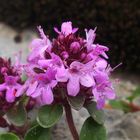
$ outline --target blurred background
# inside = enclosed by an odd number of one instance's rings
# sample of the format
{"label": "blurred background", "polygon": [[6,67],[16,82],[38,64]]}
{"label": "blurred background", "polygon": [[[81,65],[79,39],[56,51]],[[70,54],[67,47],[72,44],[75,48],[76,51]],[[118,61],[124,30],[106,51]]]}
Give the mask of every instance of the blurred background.
{"label": "blurred background", "polygon": [[[79,27],[81,31],[82,31],[86,28],[90,29],[97,26],[97,35],[96,42],[100,42],[100,44],[107,45],[110,49],[109,56],[111,65],[114,66],[121,62],[124,64],[118,68],[113,76],[113,79],[119,78],[120,80],[119,84],[116,87],[116,91],[118,95],[119,99],[129,96],[139,87],[140,79],[140,42],[139,44],[140,36],[140,0],[76,0],[70,0],[72,1],[64,0],[0,0],[0,56],[12,57],[17,51],[22,50],[23,52],[23,57],[24,61],[28,52],[28,45],[31,40],[37,36],[36,31],[36,26],[40,25],[44,28],[46,33],[53,37],[54,35],[53,27],[55,26],[60,27],[61,23],[65,21],[72,21],[74,27]],[[139,111],[131,114],[131,111],[127,114],[123,112],[123,113],[117,110],[111,110],[115,112],[106,113],[111,115],[106,117],[108,118],[107,126],[109,134],[109,140],[140,140],[140,135],[138,131],[140,128],[140,115]],[[86,36],[84,32],[79,32],[82,36]],[[137,104],[140,104],[140,100],[137,99]],[[122,126],[122,122],[126,123]],[[123,121],[128,119],[128,121],[126,122]],[[58,140],[62,140],[59,137]],[[112,116],[112,114],[116,114]],[[128,115],[132,115],[131,117]],[[130,119],[132,116],[132,120]],[[115,122],[117,125],[116,127]]]}
{"label": "blurred background", "polygon": [[64,0],[21,0],[11,0],[13,1],[5,0],[0,0],[0,21],[1,21],[15,29],[20,32],[28,28],[34,28],[38,25],[42,25],[51,36],[55,32],[51,29],[55,26],[61,25],[62,21],[72,21],[75,26],[81,29],[98,27],[97,33],[97,37],[96,41],[106,45],[110,47],[111,51],[110,52],[111,59],[110,60],[113,66],[123,61],[122,70],[136,72],[140,72],[140,55],[139,57],[140,49],[139,41],[140,37],[140,0],[115,0],[117,1],[111,0],[70,0],[72,1]]}

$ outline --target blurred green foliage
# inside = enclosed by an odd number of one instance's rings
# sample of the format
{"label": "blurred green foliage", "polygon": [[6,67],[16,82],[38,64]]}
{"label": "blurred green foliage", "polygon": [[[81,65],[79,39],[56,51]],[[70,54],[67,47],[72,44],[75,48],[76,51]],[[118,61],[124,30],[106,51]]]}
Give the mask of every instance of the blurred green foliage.
{"label": "blurred green foliage", "polygon": [[96,26],[98,27],[97,34],[97,41],[99,41],[103,44],[109,46],[111,49],[110,54],[111,58],[111,62],[113,66],[123,61],[123,66],[119,69],[125,70],[139,72],[140,68],[140,59],[139,54],[140,46],[139,44],[140,30],[139,26],[140,22],[140,13],[139,9],[140,5],[140,0],[115,0],[117,1],[111,0],[70,0],[72,1],[64,0],[23,0],[11,0],[13,1],[5,0],[0,0],[0,21],[3,21],[8,24],[20,30],[29,27],[33,26],[34,27],[39,24],[46,28],[48,33],[54,34],[50,29],[54,26],[58,26],[63,21],[71,20],[75,26],[82,28],[93,28]]}
{"label": "blurred green foliage", "polygon": [[135,103],[136,98],[137,99],[140,99],[140,87],[137,87],[132,93],[132,94],[124,99],[125,98],[121,99],[113,100],[109,101],[109,103],[111,107],[111,108],[116,109],[118,109],[124,111],[125,113],[132,112],[140,111],[140,106]]}

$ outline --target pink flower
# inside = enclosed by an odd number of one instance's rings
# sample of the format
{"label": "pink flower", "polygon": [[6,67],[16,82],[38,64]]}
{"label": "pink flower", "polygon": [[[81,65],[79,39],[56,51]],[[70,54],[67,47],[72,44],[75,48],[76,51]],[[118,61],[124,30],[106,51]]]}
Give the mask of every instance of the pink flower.
{"label": "pink flower", "polygon": [[6,90],[6,98],[7,102],[11,102],[10,103],[14,102],[16,97],[16,93],[21,87],[21,85],[17,82],[19,79],[19,77],[15,76],[9,76],[5,75],[5,82],[2,84],[0,84],[0,91],[2,91]]}
{"label": "pink flower", "polygon": [[54,71],[50,69],[49,69],[44,73],[40,73],[36,74],[32,77],[29,78],[26,84],[27,88],[26,86],[26,92],[27,96],[31,96],[33,98],[41,98],[42,102],[42,104],[50,104],[52,103],[54,99],[52,89],[56,86],[57,82],[55,79],[55,71]]}
{"label": "pink flower", "polygon": [[66,73],[67,75],[66,71],[65,66],[64,68],[63,62],[60,57],[52,53],[51,55],[51,59],[45,60],[39,60],[38,63],[42,68],[48,68],[49,67],[56,71],[56,73],[55,78],[58,80],[56,81],[62,82],[66,82],[68,78],[67,79]]}
{"label": "pink flower", "polygon": [[74,33],[79,29],[77,28],[72,29],[72,22],[63,22],[61,26],[61,33],[55,26],[54,30],[59,34],[63,34],[65,36],[70,35],[68,34]]}
{"label": "pink flower", "polygon": [[95,29],[86,30],[86,40],[78,35],[74,34],[79,28],[72,28],[72,22],[64,22],[61,26],[61,32],[57,28],[53,28],[58,34],[57,38],[53,39],[52,42],[47,38],[40,26],[39,29],[41,39],[34,39],[30,46],[32,49],[28,59],[29,65],[28,63],[26,72],[28,76],[28,79],[22,88],[17,92],[16,96],[20,96],[23,91],[26,91],[27,95],[32,97],[36,99],[41,105],[47,104],[51,104],[55,98],[57,99],[62,88],[66,88],[67,90],[66,94],[71,96],[75,96],[79,93],[84,92],[87,99],[93,99],[97,102],[97,106],[99,109],[103,107],[106,99],[114,99],[115,95],[114,90],[110,81],[109,75],[113,69],[110,66],[106,60],[108,57],[106,53],[109,49],[108,47],[102,45],[96,44],[94,42],[96,36]]}
{"label": "pink flower", "polygon": [[92,88],[94,89],[92,90],[95,100],[97,103],[97,107],[98,109],[102,109],[103,108],[105,104],[105,100],[109,99],[110,100],[115,99],[116,96],[113,88],[111,82],[106,82],[105,80],[105,82],[98,85]]}
{"label": "pink flower", "polygon": [[37,62],[35,61],[41,58],[44,58],[44,54],[46,50],[50,51],[52,46],[51,43],[51,42],[46,36],[44,33],[42,28],[41,27],[40,25],[38,28],[41,38],[42,39],[38,39],[38,38],[33,40],[29,46],[31,49],[32,50],[29,56],[28,57],[28,61],[30,61]]}
{"label": "pink flower", "polygon": [[80,89],[80,84],[86,87],[91,87],[96,84],[95,83],[93,76],[89,73],[91,72],[87,71],[88,67],[87,69],[87,65],[85,65],[79,62],[75,61],[73,62],[72,62],[69,69],[68,70],[67,74],[68,78],[68,82],[67,86],[68,94],[72,96],[75,96],[79,93]]}
{"label": "pink flower", "polygon": [[105,52],[109,50],[106,46],[101,45],[97,44],[94,44],[94,42],[96,35],[95,30],[96,32],[96,27],[94,30],[90,29],[89,31],[85,30],[86,32],[86,41],[87,51],[90,52],[90,55],[93,55],[94,58],[94,55],[97,56],[101,55],[107,59],[108,59],[108,57]]}
{"label": "pink flower", "polygon": [[96,27],[94,30],[90,29],[89,31],[86,29],[85,28],[86,35],[87,49],[89,51],[93,50],[92,49],[92,45],[95,39],[96,35],[95,30],[96,32]]}

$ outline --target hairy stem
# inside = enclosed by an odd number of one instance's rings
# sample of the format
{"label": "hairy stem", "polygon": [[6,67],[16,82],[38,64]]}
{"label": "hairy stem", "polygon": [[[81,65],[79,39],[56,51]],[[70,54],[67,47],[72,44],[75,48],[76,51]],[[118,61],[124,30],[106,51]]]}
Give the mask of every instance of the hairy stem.
{"label": "hairy stem", "polygon": [[70,130],[74,140],[79,140],[79,136],[77,132],[76,127],[75,127],[72,115],[72,113],[70,105],[67,103],[64,105],[66,115],[66,119]]}

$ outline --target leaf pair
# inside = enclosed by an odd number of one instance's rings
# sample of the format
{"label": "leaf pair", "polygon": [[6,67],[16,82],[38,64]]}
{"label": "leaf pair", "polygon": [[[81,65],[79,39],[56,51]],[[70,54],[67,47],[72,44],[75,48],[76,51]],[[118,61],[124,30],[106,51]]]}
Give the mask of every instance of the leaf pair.
{"label": "leaf pair", "polygon": [[37,121],[39,125],[37,125],[33,127],[27,132],[25,136],[25,140],[49,140],[51,139],[51,135],[50,128],[51,127],[55,124],[57,123],[57,122],[61,117],[63,113],[63,107],[60,105],[45,105],[40,108],[38,112]]}

